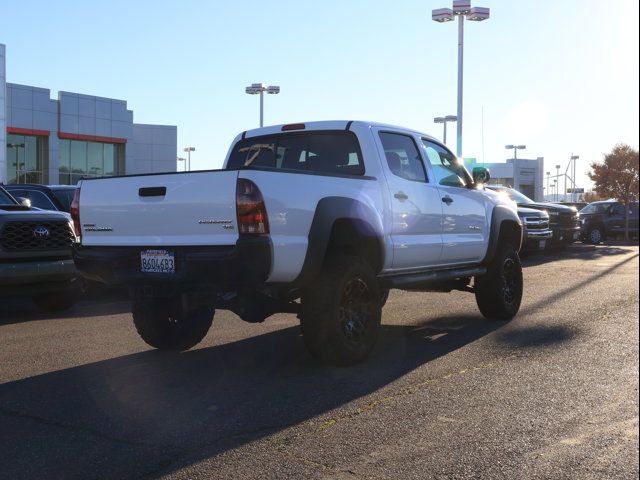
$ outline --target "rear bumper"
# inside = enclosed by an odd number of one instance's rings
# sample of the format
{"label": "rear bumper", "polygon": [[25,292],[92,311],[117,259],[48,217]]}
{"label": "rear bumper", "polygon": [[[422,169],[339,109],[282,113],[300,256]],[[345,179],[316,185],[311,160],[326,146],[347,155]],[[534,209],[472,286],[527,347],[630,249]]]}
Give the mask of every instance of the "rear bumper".
{"label": "rear bumper", "polygon": [[124,285],[135,287],[166,285],[185,290],[225,286],[253,285],[265,282],[271,270],[272,247],[269,237],[241,237],[235,245],[213,246],[196,246],[190,247],[178,246],[161,248],[175,253],[175,274],[141,273],[141,251],[149,249],[158,249],[158,246],[144,247],[131,247],[75,246],[73,254],[76,267],[85,278],[113,285]]}
{"label": "rear bumper", "polygon": [[63,259],[59,260],[51,260],[0,262],[0,296],[30,295],[36,293],[60,290],[64,290],[72,286],[79,275],[72,259]]}

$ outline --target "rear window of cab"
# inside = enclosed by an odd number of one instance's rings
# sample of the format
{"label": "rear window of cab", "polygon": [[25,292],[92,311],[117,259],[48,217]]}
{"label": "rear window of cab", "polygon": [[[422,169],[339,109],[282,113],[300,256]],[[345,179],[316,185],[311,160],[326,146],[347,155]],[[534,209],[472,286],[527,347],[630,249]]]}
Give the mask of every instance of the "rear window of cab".
{"label": "rear window of cab", "polygon": [[226,169],[262,168],[302,171],[316,173],[348,175],[364,175],[365,169],[357,138],[353,133],[344,131],[332,132],[300,132],[248,138],[239,141],[234,147],[227,164]]}

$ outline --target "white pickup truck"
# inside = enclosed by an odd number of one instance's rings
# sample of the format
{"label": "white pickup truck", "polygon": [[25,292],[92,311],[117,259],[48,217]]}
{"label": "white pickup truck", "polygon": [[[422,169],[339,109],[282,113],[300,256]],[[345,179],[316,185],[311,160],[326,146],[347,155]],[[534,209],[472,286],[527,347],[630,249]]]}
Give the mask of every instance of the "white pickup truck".
{"label": "white pickup truck", "polygon": [[313,355],[326,362],[344,365],[362,361],[372,349],[378,333],[382,309],[390,289],[473,292],[484,317],[507,321],[518,313],[523,291],[522,271],[518,253],[522,242],[522,226],[514,203],[482,186],[490,174],[479,168],[472,177],[454,155],[438,141],[423,133],[395,126],[359,121],[325,121],[265,127],[240,133],[233,142],[221,170],[140,175],[84,180],[79,183],[71,210],[80,240],[73,255],[79,271],[88,279],[129,286],[133,300],[133,319],[140,336],[151,346],[162,349],[185,350],[197,344],[208,332],[216,309],[229,309],[248,322],[260,322],[278,311],[299,314],[304,341]]}

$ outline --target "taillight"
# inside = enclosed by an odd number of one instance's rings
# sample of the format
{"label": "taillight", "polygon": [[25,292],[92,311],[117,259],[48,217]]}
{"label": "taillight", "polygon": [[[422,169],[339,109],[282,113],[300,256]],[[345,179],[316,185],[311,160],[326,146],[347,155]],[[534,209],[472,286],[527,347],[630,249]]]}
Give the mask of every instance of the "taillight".
{"label": "taillight", "polygon": [[236,193],[236,205],[239,234],[269,234],[269,228],[266,208],[264,202],[262,195],[256,184],[247,179],[238,179]]}
{"label": "taillight", "polygon": [[79,208],[81,187],[81,183],[79,183],[74,193],[73,199],[70,206],[70,212],[72,219],[76,236],[80,239],[81,235]]}

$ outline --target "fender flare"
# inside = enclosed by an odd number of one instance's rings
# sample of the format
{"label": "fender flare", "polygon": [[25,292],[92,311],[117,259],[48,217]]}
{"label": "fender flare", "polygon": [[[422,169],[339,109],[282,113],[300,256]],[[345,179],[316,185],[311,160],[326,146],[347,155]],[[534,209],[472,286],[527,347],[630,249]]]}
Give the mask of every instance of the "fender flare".
{"label": "fender flare", "polygon": [[523,235],[523,229],[521,221],[517,213],[506,205],[495,205],[492,211],[491,220],[491,226],[487,252],[481,263],[483,265],[487,265],[491,263],[496,253],[500,239],[500,237],[503,226],[511,224],[515,224],[519,230],[519,241],[517,245],[517,251],[520,251],[522,245]]}
{"label": "fender flare", "polygon": [[358,200],[346,197],[325,197],[318,202],[308,235],[308,244],[302,268],[299,274],[293,282],[296,287],[300,287],[310,282],[320,273],[326,255],[334,225],[337,221],[346,220],[357,229],[358,234],[371,239],[379,257],[379,262],[373,266],[376,273],[383,267],[385,254],[383,229],[381,217],[373,208]]}

